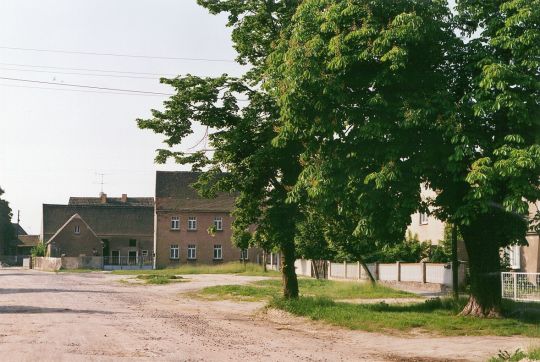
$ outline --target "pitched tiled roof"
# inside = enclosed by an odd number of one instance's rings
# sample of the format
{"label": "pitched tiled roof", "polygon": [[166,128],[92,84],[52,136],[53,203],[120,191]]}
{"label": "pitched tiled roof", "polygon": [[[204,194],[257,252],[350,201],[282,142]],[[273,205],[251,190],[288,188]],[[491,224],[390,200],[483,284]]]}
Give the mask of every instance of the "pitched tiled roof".
{"label": "pitched tiled roof", "polygon": [[114,198],[106,197],[106,202],[102,202],[100,197],[70,197],[68,205],[92,205],[115,206],[153,206],[154,200],[152,197],[129,197],[126,201],[122,201],[122,198]]}
{"label": "pitched tiled roof", "polygon": [[18,239],[20,241],[17,246],[20,247],[31,247],[36,246],[39,242],[39,235],[20,235]]}
{"label": "pitched tiled roof", "polygon": [[15,231],[16,235],[27,235],[27,232],[19,225],[21,224],[13,223],[12,222],[13,229],[14,227],[14,233]]}
{"label": "pitched tiled roof", "polygon": [[46,243],[51,236],[55,234],[62,225],[75,214],[79,214],[98,236],[109,235],[114,235],[133,236],[140,235],[153,236],[153,218],[154,210],[152,206],[108,205],[101,204],[91,205],[59,205],[43,204],[43,239]]}
{"label": "pitched tiled roof", "polygon": [[234,204],[235,196],[223,193],[214,198],[203,198],[191,185],[196,182],[201,173],[199,172],[188,172],[184,171],[174,172],[168,172],[158,171],[156,174],[156,210],[162,210],[191,211],[210,212],[215,211],[228,212],[232,211]]}

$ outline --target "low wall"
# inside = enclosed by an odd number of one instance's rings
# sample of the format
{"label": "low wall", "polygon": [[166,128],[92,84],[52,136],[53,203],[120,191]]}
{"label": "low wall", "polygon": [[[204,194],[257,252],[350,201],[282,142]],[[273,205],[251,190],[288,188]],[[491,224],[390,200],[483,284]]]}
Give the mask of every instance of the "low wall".
{"label": "low wall", "polygon": [[42,257],[34,257],[32,263],[33,269],[47,271],[57,271],[61,269],[62,265],[62,259],[60,258]]}
{"label": "low wall", "polygon": [[61,265],[63,269],[103,269],[103,258],[95,256],[82,256],[80,257],[61,257]]}

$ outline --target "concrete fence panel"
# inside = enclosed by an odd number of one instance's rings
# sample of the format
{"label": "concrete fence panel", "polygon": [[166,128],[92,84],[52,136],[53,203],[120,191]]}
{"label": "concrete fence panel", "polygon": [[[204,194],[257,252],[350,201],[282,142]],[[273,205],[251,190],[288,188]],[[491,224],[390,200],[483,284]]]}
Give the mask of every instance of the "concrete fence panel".
{"label": "concrete fence panel", "polygon": [[330,268],[329,277],[332,278],[345,279],[345,268],[343,263],[335,263],[331,262],[329,268]]}
{"label": "concrete fence panel", "polygon": [[311,269],[312,270],[311,260],[301,259],[299,259],[295,261],[295,265],[296,273],[299,275],[312,277]]}
{"label": "concrete fence panel", "polygon": [[386,281],[397,281],[398,279],[398,264],[394,263],[390,264],[379,264],[379,280]]}
{"label": "concrete fence panel", "polygon": [[422,263],[400,263],[401,271],[401,281],[408,282],[423,282],[423,267]]}

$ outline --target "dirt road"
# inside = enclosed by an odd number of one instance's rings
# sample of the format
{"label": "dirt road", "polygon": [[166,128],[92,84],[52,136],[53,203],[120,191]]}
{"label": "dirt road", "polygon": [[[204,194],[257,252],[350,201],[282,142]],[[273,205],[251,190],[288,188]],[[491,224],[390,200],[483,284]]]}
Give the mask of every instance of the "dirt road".
{"label": "dirt road", "polygon": [[57,274],[15,269],[0,269],[0,361],[76,361],[80,360],[101,361],[134,360],[183,361],[283,361],[341,360],[394,361],[482,360],[495,354],[500,349],[513,350],[518,347],[525,349],[534,341],[523,338],[483,337],[454,337],[408,336],[400,337],[339,329],[297,318],[276,311],[262,312],[262,303],[239,303],[227,301],[204,301],[189,299],[184,293],[210,285],[244,283],[262,278],[227,275],[192,275],[189,282],[158,286],[144,285],[127,285],[119,281],[127,277],[101,273],[73,274],[61,273]]}

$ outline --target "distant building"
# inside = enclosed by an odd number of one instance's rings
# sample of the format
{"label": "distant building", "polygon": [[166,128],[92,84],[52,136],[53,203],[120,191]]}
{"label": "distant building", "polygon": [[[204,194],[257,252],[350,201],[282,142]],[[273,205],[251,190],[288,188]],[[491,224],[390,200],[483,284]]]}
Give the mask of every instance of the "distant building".
{"label": "distant building", "polygon": [[153,254],[153,227],[154,201],[152,197],[144,197],[130,198],[125,194],[118,198],[109,198],[103,193],[98,197],[70,197],[68,205],[61,205],[43,204],[43,226],[41,240],[46,243],[50,256],[104,256],[105,263],[117,264],[126,260],[135,261],[141,257],[151,258]]}
{"label": "distant building", "polygon": [[[201,173],[194,172],[156,172],[155,212],[155,237],[154,242],[156,253],[156,267],[166,267],[189,263],[196,263],[209,264],[234,261],[244,260],[252,262],[258,262],[260,258],[260,251],[256,249],[241,250],[233,246],[231,240],[232,233],[231,226],[233,219],[231,215],[236,196],[227,194],[219,194],[215,199],[202,198],[192,186]],[[214,229],[213,233],[207,232],[210,227]]]}

